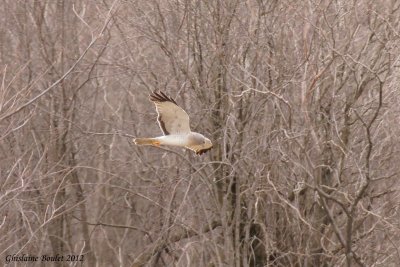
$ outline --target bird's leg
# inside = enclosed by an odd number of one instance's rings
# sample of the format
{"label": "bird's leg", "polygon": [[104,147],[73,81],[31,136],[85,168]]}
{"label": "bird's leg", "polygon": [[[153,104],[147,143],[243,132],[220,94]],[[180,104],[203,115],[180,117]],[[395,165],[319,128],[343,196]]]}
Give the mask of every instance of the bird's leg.
{"label": "bird's leg", "polygon": [[159,142],[161,141],[152,141],[152,145],[155,146],[159,147],[161,143]]}

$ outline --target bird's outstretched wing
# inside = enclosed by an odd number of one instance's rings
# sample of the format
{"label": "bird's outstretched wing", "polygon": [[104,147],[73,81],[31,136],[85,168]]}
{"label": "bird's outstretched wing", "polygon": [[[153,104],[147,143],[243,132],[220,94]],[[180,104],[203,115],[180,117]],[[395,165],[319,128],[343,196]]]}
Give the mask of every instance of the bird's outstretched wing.
{"label": "bird's outstretched wing", "polygon": [[150,96],[150,100],[155,103],[156,108],[158,115],[158,122],[162,131],[164,135],[177,134],[186,134],[191,132],[190,127],[188,114],[180,107],[176,103],[172,98],[166,95],[162,92],[158,92],[154,91]]}

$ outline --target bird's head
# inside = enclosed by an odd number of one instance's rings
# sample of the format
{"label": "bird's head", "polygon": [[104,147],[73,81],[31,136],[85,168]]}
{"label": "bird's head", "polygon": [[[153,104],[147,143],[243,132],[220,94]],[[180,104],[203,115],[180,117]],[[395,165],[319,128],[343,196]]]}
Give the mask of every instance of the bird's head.
{"label": "bird's head", "polygon": [[211,148],[213,146],[211,140],[205,137],[204,140],[204,142],[203,147],[206,148]]}
{"label": "bird's head", "polygon": [[201,149],[197,150],[196,153],[197,155],[201,155],[206,152],[210,150],[213,146],[213,145],[210,139],[209,139],[205,137],[204,136],[203,143],[201,146]]}

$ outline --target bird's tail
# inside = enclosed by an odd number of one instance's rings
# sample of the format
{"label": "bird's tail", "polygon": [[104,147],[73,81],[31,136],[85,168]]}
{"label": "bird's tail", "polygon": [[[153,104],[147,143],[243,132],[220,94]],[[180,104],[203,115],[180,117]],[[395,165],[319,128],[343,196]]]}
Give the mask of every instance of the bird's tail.
{"label": "bird's tail", "polygon": [[160,144],[160,142],[155,138],[137,138],[133,139],[133,140],[136,145],[152,145],[159,146]]}

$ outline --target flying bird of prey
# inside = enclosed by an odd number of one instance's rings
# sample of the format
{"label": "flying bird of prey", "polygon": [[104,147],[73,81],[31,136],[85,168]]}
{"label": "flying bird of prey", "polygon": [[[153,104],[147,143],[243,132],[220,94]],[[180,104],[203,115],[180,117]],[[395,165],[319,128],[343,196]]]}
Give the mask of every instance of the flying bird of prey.
{"label": "flying bird of prey", "polygon": [[164,136],[162,136],[151,138],[137,138],[133,140],[136,145],[150,145],[157,146],[164,145],[184,147],[193,151],[197,154],[200,155],[210,150],[213,146],[211,141],[200,133],[192,132],[190,127],[188,114],[180,107],[177,104],[173,99],[162,92],[158,92],[154,91],[150,96],[150,100],[155,104],[158,115],[157,119]]}

